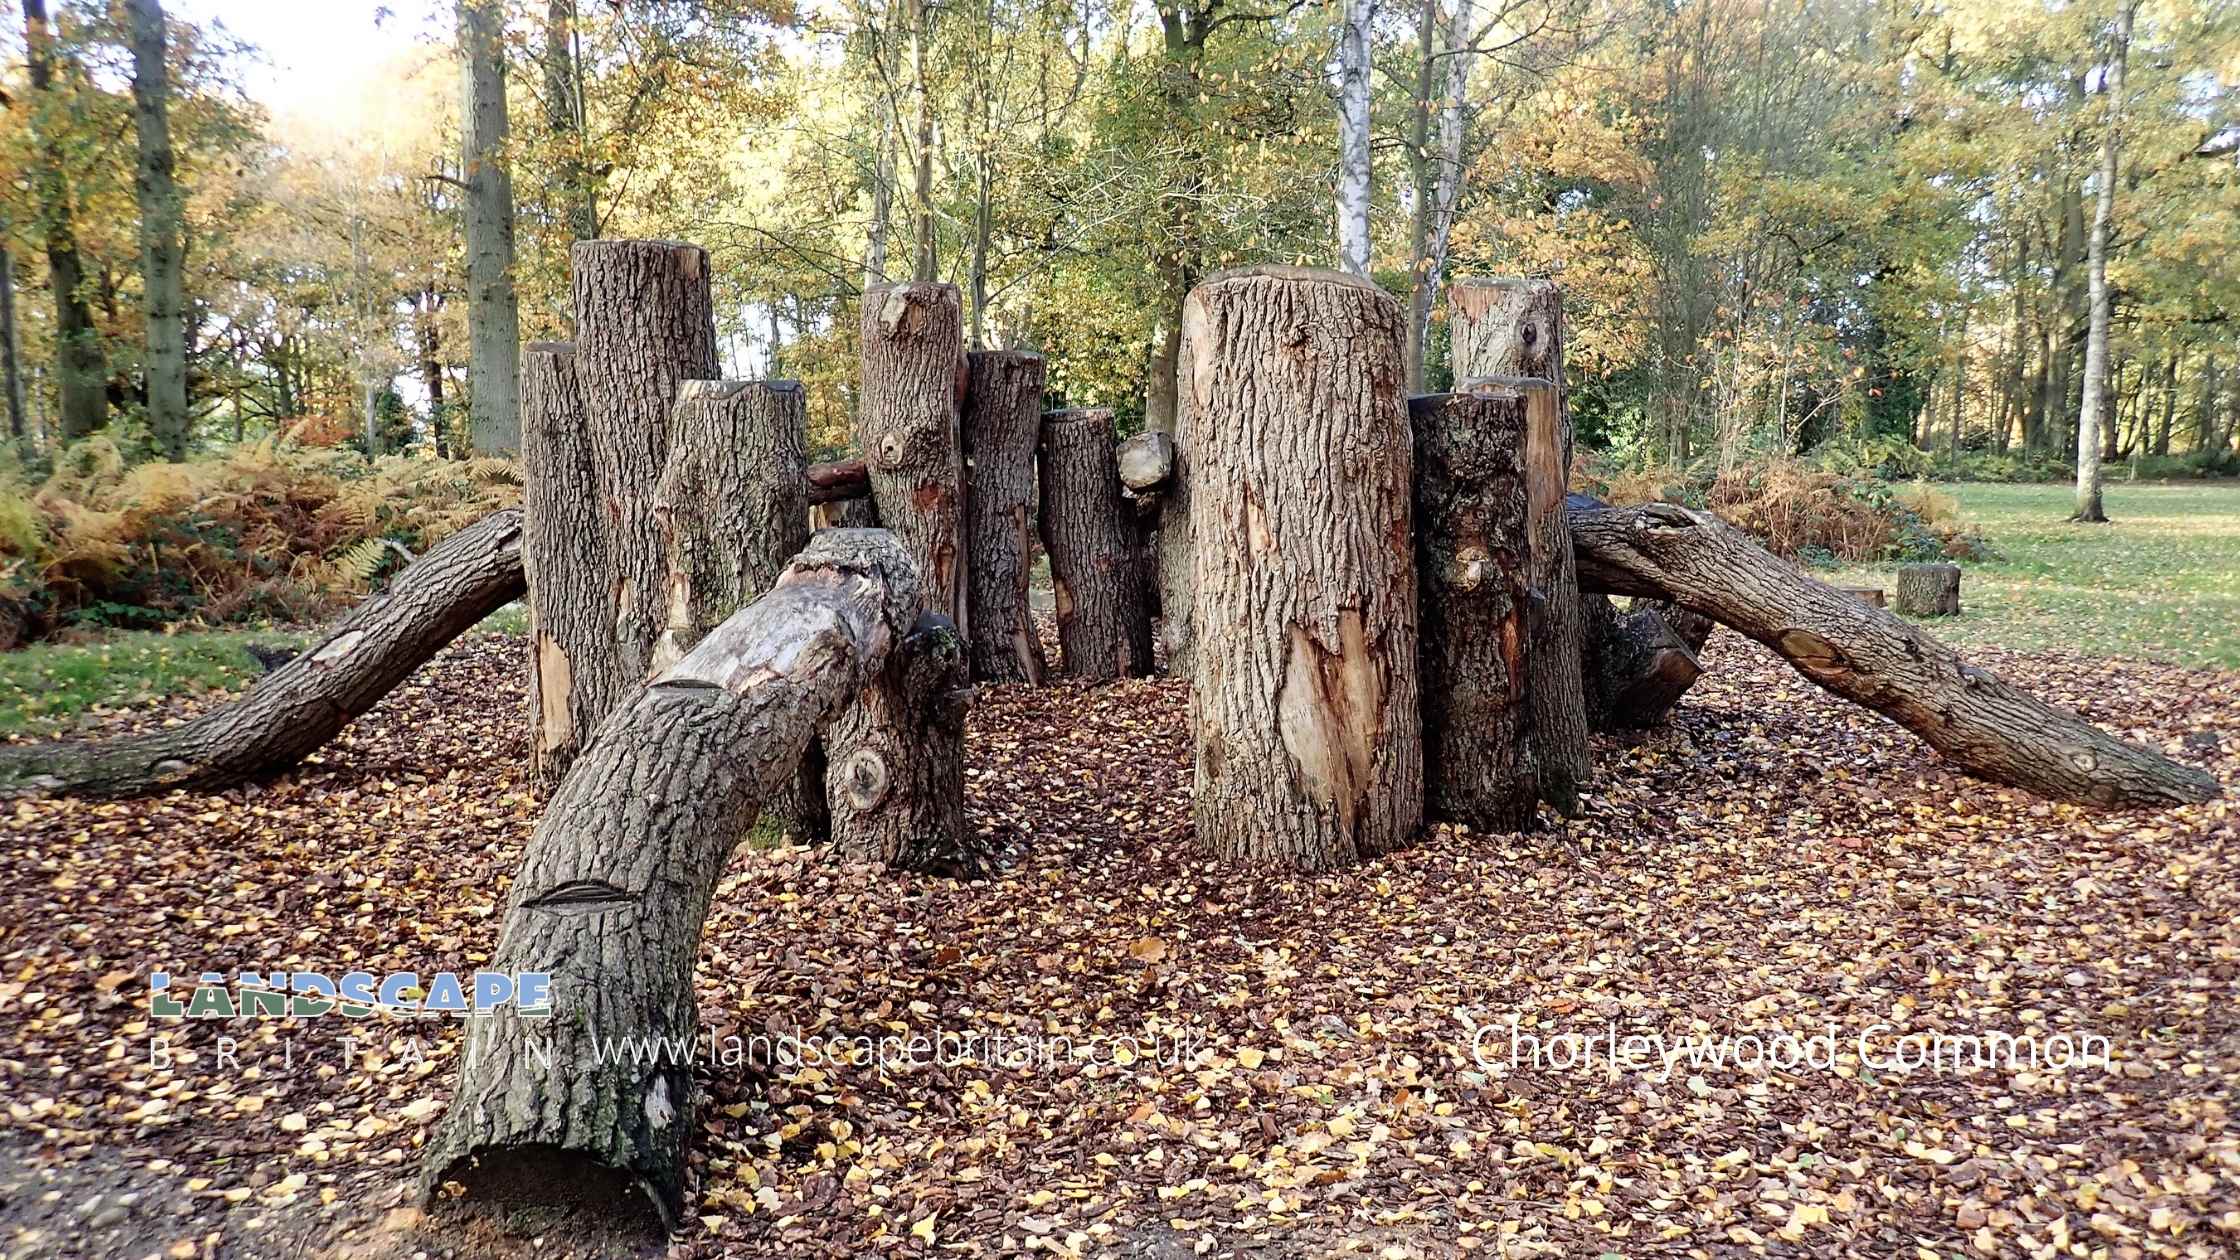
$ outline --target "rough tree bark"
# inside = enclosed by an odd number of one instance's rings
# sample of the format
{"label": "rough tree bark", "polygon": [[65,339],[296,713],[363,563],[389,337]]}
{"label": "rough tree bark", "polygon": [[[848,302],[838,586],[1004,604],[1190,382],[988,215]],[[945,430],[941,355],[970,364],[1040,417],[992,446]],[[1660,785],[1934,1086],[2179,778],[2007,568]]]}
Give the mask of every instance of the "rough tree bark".
{"label": "rough tree bark", "polygon": [[[572,1202],[644,1191],[665,1225],[675,1223],[682,1206],[685,1148],[693,1133],[692,1045],[698,1031],[692,979],[703,924],[726,861],[767,798],[790,780],[815,730],[847,706],[910,626],[919,599],[914,566],[902,548],[881,531],[826,531],[791,565],[773,593],[735,615],[621,708],[558,794],[532,837],[511,889],[492,970],[550,974],[552,1016],[524,1018],[513,1006],[472,1022],[454,1100],[421,1165],[424,1190],[455,1180],[478,1202]],[[612,1052],[624,1036],[671,1049],[642,1057]]]}
{"label": "rough tree bark", "polygon": [[969,473],[966,537],[969,541],[969,653],[972,678],[984,681],[1041,684],[1046,666],[1028,602],[1036,531],[1036,448],[1045,375],[1042,356],[1016,351],[974,351],[967,356],[969,379],[961,421],[962,448]]}
{"label": "rough tree bark", "polygon": [[1335,197],[1337,254],[1340,270],[1358,278],[1368,279],[1370,262],[1371,136],[1372,48],[1376,0],[1345,0],[1338,52],[1338,90],[1340,157]]}
{"label": "rough tree bark", "polygon": [[2076,507],[2071,519],[2082,523],[2105,523],[2101,466],[2103,429],[2110,430],[2109,341],[2114,299],[2106,276],[2116,192],[2120,174],[2121,124],[2126,86],[2127,58],[2138,0],[2118,0],[2110,63],[2101,83],[2106,106],[2096,184],[2095,204],[2087,247],[2087,331],[2077,452]]}
{"label": "rough tree bark", "polygon": [[1952,563],[1910,563],[1898,566],[1895,585],[1895,608],[1897,612],[1915,616],[1957,616],[1960,612],[1961,568]]}
{"label": "rough tree bark", "polygon": [[1641,604],[1621,613],[1606,595],[1583,595],[1582,667],[1588,722],[1598,733],[1659,726],[1702,673],[1698,647],[1691,647],[1661,609]]}
{"label": "rough tree bark", "polygon": [[952,284],[910,283],[874,287],[862,300],[862,395],[858,421],[858,447],[864,451],[880,521],[897,535],[920,566],[928,610],[949,617],[968,641],[972,632],[967,596],[964,471],[961,451],[959,403],[966,382],[959,294]]}
{"label": "rough tree bark", "polygon": [[465,189],[464,230],[468,275],[470,441],[479,454],[512,454],[520,446],[519,315],[515,281],[515,203],[508,155],[509,121],[506,98],[505,15],[500,0],[461,0],[458,6],[459,42],[464,54],[461,177]]}
{"label": "rough tree bark", "polygon": [[993,852],[978,846],[965,818],[963,783],[964,722],[970,693],[965,647],[948,619],[928,613],[920,617],[877,676],[864,687],[855,704],[836,717],[825,737],[830,759],[828,803],[834,849],[843,856],[900,868],[974,879],[991,871]]}
{"label": "rough tree bark", "polygon": [[1415,538],[1420,614],[1420,669],[1425,810],[1433,817],[1490,832],[1517,831],[1530,823],[1537,800],[1526,683],[1531,646],[1527,629],[1530,553],[1527,479],[1525,475],[1526,389],[1547,389],[1547,382],[1498,378],[1472,382],[1465,392],[1411,398],[1409,405],[1415,445]]}
{"label": "rough tree bark", "polygon": [[168,115],[169,81],[165,16],[159,0],[125,0],[133,62],[132,89],[138,155],[134,185],[139,208],[147,347],[145,369],[147,420],[154,445],[164,458],[176,461],[185,459],[189,430],[181,204]]}
{"label": "rough tree bark", "polygon": [[666,670],[724,620],[771,589],[790,562],[809,542],[805,396],[799,381],[691,380],[680,383],[670,425],[670,450],[652,508],[666,541],[667,617],[655,650],[654,669]]}
{"label": "rough tree bark", "polygon": [[316,750],[448,643],[524,592],[520,512],[509,510],[493,514],[439,545],[400,572],[385,591],[367,600],[330,627],[318,643],[263,679],[242,700],[173,728],[90,744],[53,744],[0,751],[0,786],[107,796],[139,796],[178,789],[213,790],[283,771]]}
{"label": "rough tree bark", "polygon": [[[667,620],[653,653],[654,670],[667,670],[734,613],[769,592],[810,539],[804,390],[795,381],[682,381],[672,413],[669,456],[654,499],[654,512],[667,541]],[[794,784],[773,794],[762,811],[766,831],[802,843],[819,843],[828,835],[823,749],[813,740]]]}
{"label": "rough tree bark", "polygon": [[1552,383],[1553,391],[1533,398],[1527,460],[1534,542],[1531,586],[1536,596],[1529,619],[1533,649],[1528,685],[1541,796],[1566,815],[1578,812],[1579,795],[1590,779],[1584,688],[1579,672],[1582,648],[1579,597],[1564,510],[1572,451],[1571,423],[1565,393],[1561,299],[1556,285],[1542,280],[1466,278],[1456,281],[1449,296],[1456,381],[1482,376],[1537,377]]}
{"label": "rough tree bark", "polygon": [[610,542],[573,343],[544,342],[524,348],[522,372],[523,555],[531,602],[530,720],[533,781],[545,796],[557,788],[601,721],[629,689],[617,668],[613,566],[609,563]]}
{"label": "rough tree bark", "polygon": [[46,0],[23,0],[27,72],[32,101],[30,128],[37,150],[34,178],[41,233],[49,268],[49,287],[55,301],[54,331],[60,441],[71,442],[97,431],[107,420],[107,358],[84,293],[84,262],[75,233],[76,207],[68,172],[63,122],[73,106],[55,87],[55,49]]}
{"label": "rough tree bark", "polygon": [[576,243],[571,250],[578,367],[605,519],[614,596],[614,671],[624,695],[652,675],[654,647],[667,623],[667,538],[653,506],[667,460],[672,411],[681,383],[718,376],[707,251],[694,244],[646,240],[602,240]]}
{"label": "rough tree bark", "polygon": [[1157,635],[1161,667],[1168,676],[1183,678],[1195,677],[1194,629],[1195,577],[1193,498],[1191,489],[1194,461],[1189,444],[1194,440],[1186,398],[1177,401],[1171,459],[1172,472],[1165,485],[1161,513],[1155,542],[1159,616]]}
{"label": "rough tree bark", "polygon": [[1043,418],[1041,441],[1042,537],[1050,561],[1063,673],[1094,683],[1147,675],[1152,665],[1151,629],[1141,572],[1139,536],[1123,500],[1116,464],[1111,410],[1088,408],[1055,412]]}
{"label": "rough tree bark", "polygon": [[1423,772],[1417,670],[1417,594],[1411,518],[1412,447],[1402,386],[1400,307],[1372,284],[1338,273],[1263,266],[1216,276],[1195,288],[1185,308],[1182,394],[1195,509],[1195,816],[1199,844],[1218,856],[1322,870],[1342,866],[1411,844],[1422,823]]}
{"label": "rough tree bark", "polygon": [[[1716,624],[1709,619],[1664,600],[1636,599],[1622,613],[1605,594],[1582,594],[1582,675],[1589,728],[1600,733],[1651,728],[1662,724],[1701,674],[1701,652]],[[1575,493],[1566,497],[1567,512],[1600,509],[1610,506],[1590,495]]]}
{"label": "rough tree bark", "polygon": [[1670,505],[1653,504],[1640,507],[1573,510],[1569,516],[1583,583],[1590,590],[1671,599],[1776,650],[1810,680],[1907,727],[1968,772],[2050,798],[2107,805],[2155,805],[2207,801],[2220,790],[2213,777],[2116,738],[1962,660],[1951,649],[1900,618],[1818,582],[1715,518]]}

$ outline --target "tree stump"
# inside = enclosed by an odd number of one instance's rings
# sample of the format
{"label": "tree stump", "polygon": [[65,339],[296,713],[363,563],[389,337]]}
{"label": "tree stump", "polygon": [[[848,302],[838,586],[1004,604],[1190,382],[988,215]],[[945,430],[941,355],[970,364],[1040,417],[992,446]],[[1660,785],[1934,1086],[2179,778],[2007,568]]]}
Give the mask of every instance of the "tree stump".
{"label": "tree stump", "polygon": [[1040,452],[1043,498],[1041,529],[1051,568],[1063,673],[1089,682],[1106,682],[1149,674],[1152,664],[1152,635],[1140,561],[1140,537],[1123,499],[1115,463],[1112,415],[1108,408],[1084,408],[1051,413],[1043,419]]}
{"label": "tree stump", "polygon": [[865,686],[854,705],[834,720],[826,735],[833,848],[842,856],[904,869],[973,879],[991,872],[993,852],[976,844],[965,818],[963,779],[964,726],[969,693],[965,646],[946,617],[923,614],[879,674]]}
{"label": "tree stump", "polygon": [[1010,351],[973,351],[967,356],[969,377],[961,428],[969,479],[967,503],[970,603],[970,660],[972,677],[984,681],[1041,684],[1045,670],[1042,647],[1034,626],[1029,598],[1036,531],[1036,456],[1044,380],[1044,362],[1040,355]]}
{"label": "tree stump", "polygon": [[672,408],[682,381],[718,376],[708,257],[700,246],[670,241],[602,240],[577,242],[571,252],[578,371],[606,519],[614,603],[615,674],[625,694],[653,674],[654,649],[667,622],[667,540],[653,507],[667,459]]}
{"label": "tree stump", "polygon": [[572,343],[542,342],[525,347],[521,370],[521,463],[523,478],[523,557],[530,593],[530,721],[533,782],[541,796],[549,796],[559,785],[595,729],[628,689],[618,670],[615,643],[615,572],[609,558],[608,522]]}
{"label": "tree stump", "polygon": [[832,500],[812,506],[810,516],[812,531],[834,528],[876,528],[880,526],[875,501],[865,497]]}
{"label": "tree stump", "polygon": [[1420,614],[1420,662],[1425,812],[1487,833],[1514,831],[1529,825],[1537,800],[1536,774],[1528,738],[1530,719],[1526,685],[1531,647],[1526,624],[1530,546],[1525,457],[1527,418],[1522,385],[1544,389],[1545,383],[1478,380],[1465,392],[1414,398],[1408,403],[1414,432],[1416,552]]}
{"label": "tree stump", "polygon": [[1191,291],[1183,317],[1183,427],[1194,547],[1195,815],[1199,844],[1217,856],[1327,870],[1406,846],[1421,828],[1424,784],[1418,688],[1415,547],[1411,530],[1412,446],[1401,382],[1402,313],[1396,301],[1364,280],[1287,266],[1218,274]]}
{"label": "tree stump", "polygon": [[884,531],[833,531],[820,533],[769,594],[713,630],[681,662],[626,700],[563,784],[530,840],[510,892],[492,970],[550,974],[551,1014],[527,1018],[513,1006],[470,1021],[457,1089],[421,1166],[425,1193],[455,1180],[473,1201],[518,1205],[622,1200],[633,1188],[643,1190],[666,1226],[681,1214],[685,1148],[694,1132],[693,1066],[698,1025],[692,981],[703,924],[730,854],[768,796],[790,780],[814,731],[852,701],[908,630],[919,600],[914,563]]}
{"label": "tree stump", "polygon": [[1531,586],[1536,595],[1529,620],[1533,648],[1528,686],[1542,797],[1566,815],[1578,812],[1578,797],[1591,778],[1584,687],[1580,674],[1582,645],[1578,587],[1564,507],[1572,453],[1572,429],[1565,392],[1561,295],[1552,281],[1505,279],[1458,279],[1449,292],[1457,382],[1480,376],[1538,377],[1554,388],[1531,406],[1527,464],[1534,538]]}
{"label": "tree stump", "polygon": [[958,409],[966,380],[960,301],[955,285],[904,283],[870,287],[862,298],[862,390],[858,421],[858,446],[863,450],[879,517],[920,563],[927,609],[950,618],[969,642],[971,631],[966,571],[965,484]]}
{"label": "tree stump", "polygon": [[1961,612],[1960,602],[1961,568],[1953,563],[1913,563],[1899,566],[1895,586],[1897,611],[1907,615],[1923,617],[1956,616]]}
{"label": "tree stump", "polygon": [[[771,590],[791,560],[809,544],[805,398],[801,384],[791,381],[682,381],[672,413],[670,453],[655,497],[655,514],[666,539],[666,622],[654,653],[654,669],[666,670],[733,614]],[[763,810],[763,829],[809,844],[826,838],[826,815],[822,752],[813,742],[794,789],[774,795]]]}

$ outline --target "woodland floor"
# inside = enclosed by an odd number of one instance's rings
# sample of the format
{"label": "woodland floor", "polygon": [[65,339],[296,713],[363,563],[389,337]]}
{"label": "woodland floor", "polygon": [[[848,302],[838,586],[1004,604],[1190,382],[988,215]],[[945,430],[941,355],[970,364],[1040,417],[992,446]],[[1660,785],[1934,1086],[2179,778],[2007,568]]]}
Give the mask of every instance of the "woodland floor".
{"label": "woodland floor", "polygon": [[[1159,1049],[1134,1063],[778,1071],[710,1066],[684,1255],[1107,1254],[1127,1256],[1778,1255],[2231,1255],[2240,1244],[2240,820],[2231,801],[2163,813],[2092,814],[1957,777],[1905,731],[1823,696],[1757,647],[1720,635],[1707,677],[1666,732],[1599,749],[1591,816],[1522,836],[1432,831],[1416,849],[1331,878],[1257,874],[1200,860],[1190,847],[1184,691],[1172,683],[986,692],[972,719],[973,823],[1017,845],[1013,870],[979,886],[836,867],[803,850],[741,851],[718,901],[698,971],[704,1020],[723,1032],[1157,1034],[1196,1049],[1186,1066]],[[469,970],[492,948],[504,885],[536,815],[523,784],[519,640],[480,635],[450,650],[302,771],[259,789],[131,803],[7,801],[0,875],[0,1254],[22,1256],[566,1255],[581,1245],[520,1219],[464,1236],[417,1220],[405,1184],[453,1079],[453,1026],[325,1020],[149,1027],[146,974],[251,968]],[[2240,783],[2240,675],[1991,651],[1979,661]],[[1511,1019],[1534,1031],[1834,1035],[1836,1070],[1696,1065],[1642,1073],[1508,1063]],[[2115,1069],[1876,1072],[1853,1054],[1923,1030],[2107,1036]],[[178,716],[185,701],[103,721],[111,729]],[[240,1071],[209,1053],[219,1031],[242,1038]],[[149,1036],[172,1033],[174,1066],[150,1066]]]}

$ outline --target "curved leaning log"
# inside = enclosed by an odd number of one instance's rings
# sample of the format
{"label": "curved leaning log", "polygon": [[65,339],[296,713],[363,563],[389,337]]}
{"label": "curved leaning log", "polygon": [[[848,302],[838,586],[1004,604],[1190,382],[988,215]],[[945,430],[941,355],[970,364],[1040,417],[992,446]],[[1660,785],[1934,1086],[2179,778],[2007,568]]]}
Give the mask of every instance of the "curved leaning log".
{"label": "curved leaning log", "polygon": [[174,728],[109,740],[0,749],[0,788],[27,788],[121,798],[178,789],[213,790],[284,771],[323,745],[450,642],[525,591],[519,509],[496,512],[442,543],[401,571],[388,587],[331,625],[320,642],[256,684],[243,699]]}
{"label": "curved leaning log", "polygon": [[704,920],[730,853],[753,825],[763,803],[792,779],[813,734],[854,700],[917,618],[921,589],[917,566],[887,530],[820,531],[768,594],[715,628],[673,667],[635,692],[607,719],[555,796],[527,847],[509,894],[500,940],[488,969],[549,975],[550,1015],[540,1019],[509,1006],[472,1021],[454,1099],[421,1164],[425,1189],[458,1182],[471,1200],[503,1204],[601,1200],[622,1208],[642,1190],[665,1225],[674,1225],[682,1206],[685,1149],[693,1124],[694,969]]}
{"label": "curved leaning log", "polygon": [[1624,508],[1574,506],[1568,511],[1582,589],[1609,594],[1667,598],[1772,648],[1819,686],[1899,722],[1971,774],[2054,799],[2111,806],[2189,803],[2214,798],[2220,787],[2210,775],[2108,735],[2076,715],[2008,685],[1907,621],[1817,581],[1714,517],[1663,503]]}

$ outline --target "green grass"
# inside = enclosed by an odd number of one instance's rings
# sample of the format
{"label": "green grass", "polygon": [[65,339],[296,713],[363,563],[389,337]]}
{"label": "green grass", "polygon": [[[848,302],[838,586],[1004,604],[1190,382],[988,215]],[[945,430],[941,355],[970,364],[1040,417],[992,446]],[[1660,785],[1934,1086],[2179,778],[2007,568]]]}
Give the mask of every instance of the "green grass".
{"label": "green grass", "polygon": [[[2160,660],[2184,665],[2240,668],[2240,482],[2110,483],[2104,495],[2109,525],[2071,525],[2072,486],[1965,483],[1938,487],[1959,498],[1961,522],[1979,530],[2000,554],[1998,561],[1964,564],[1961,617],[1924,622],[1938,637],[1959,647],[1994,645],[2029,651],[2054,651]],[[1894,589],[1894,565],[1845,567],[1825,577],[1842,584]]]}
{"label": "green grass", "polygon": [[240,688],[262,672],[245,650],[245,644],[300,647],[304,636],[279,630],[167,633],[113,631],[92,642],[38,645],[0,654],[0,733],[54,734],[72,719],[93,710],[136,705],[176,694]]}

